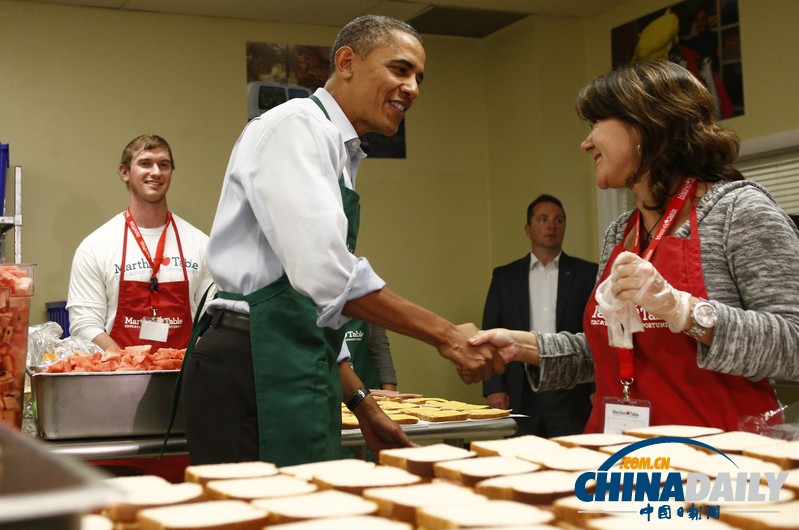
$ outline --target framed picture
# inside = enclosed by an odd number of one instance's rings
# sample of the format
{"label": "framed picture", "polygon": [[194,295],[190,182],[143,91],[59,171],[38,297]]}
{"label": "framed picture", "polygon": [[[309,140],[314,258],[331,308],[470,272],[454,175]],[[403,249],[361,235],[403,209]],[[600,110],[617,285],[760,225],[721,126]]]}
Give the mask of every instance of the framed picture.
{"label": "framed picture", "polygon": [[614,67],[632,61],[650,59],[671,60],[684,66],[706,85],[716,101],[717,119],[725,119],[744,114],[744,102],[740,28],[738,0],[685,0],[612,29],[612,59]]}
{"label": "framed picture", "polygon": [[[247,89],[248,121],[272,108],[290,99],[309,96],[318,88],[323,86],[328,78],[329,64],[329,48],[323,47],[286,44],[247,42],[246,47]],[[378,158],[406,158],[405,137],[405,124],[403,119],[396,135],[389,137],[375,132],[361,136],[362,148],[369,157]]]}

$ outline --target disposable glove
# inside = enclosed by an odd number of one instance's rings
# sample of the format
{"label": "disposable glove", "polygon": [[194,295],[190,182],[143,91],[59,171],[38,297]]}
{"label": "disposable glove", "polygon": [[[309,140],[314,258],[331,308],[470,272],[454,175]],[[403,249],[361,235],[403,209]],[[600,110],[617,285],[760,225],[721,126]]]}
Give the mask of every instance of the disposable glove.
{"label": "disposable glove", "polygon": [[608,325],[610,345],[628,348],[632,347],[632,334],[644,329],[634,304],[638,305],[654,316],[666,322],[672,332],[677,333],[684,329],[688,317],[691,294],[675,289],[664,279],[651,263],[630,252],[622,252],[616,259],[612,266],[611,274],[597,289],[596,298],[600,309]]}

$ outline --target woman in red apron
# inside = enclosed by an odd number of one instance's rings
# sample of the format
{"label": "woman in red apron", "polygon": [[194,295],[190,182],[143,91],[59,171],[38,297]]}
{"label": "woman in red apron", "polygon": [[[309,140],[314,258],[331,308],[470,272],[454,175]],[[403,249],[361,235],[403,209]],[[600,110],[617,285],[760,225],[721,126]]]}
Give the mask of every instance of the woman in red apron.
{"label": "woman in red apron", "polygon": [[622,66],[590,83],[577,98],[578,115],[593,126],[581,148],[595,160],[597,185],[601,188],[630,188],[638,208],[616,220],[607,231],[600,260],[601,282],[585,311],[584,334],[541,334],[502,330],[482,331],[471,340],[471,344],[493,343],[505,360],[524,361],[534,391],[566,387],[594,378],[596,383],[593,412],[585,432],[618,432],[632,426],[674,424],[701,425],[736,431],[746,418],[781,420],[779,403],[767,378],[799,379],[799,231],[763,188],[745,180],[733,165],[738,152],[738,138],[714,125],[713,101],[703,84],[676,63],[643,61]]}

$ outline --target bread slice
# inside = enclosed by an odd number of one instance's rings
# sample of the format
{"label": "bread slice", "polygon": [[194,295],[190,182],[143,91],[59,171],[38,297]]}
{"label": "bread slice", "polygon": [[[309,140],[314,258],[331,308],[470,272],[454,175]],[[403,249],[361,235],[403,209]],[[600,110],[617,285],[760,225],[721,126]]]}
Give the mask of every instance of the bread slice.
{"label": "bread slice", "polygon": [[745,448],[742,453],[745,456],[749,456],[757,458],[777,464],[783,469],[791,469],[799,466],[799,440],[787,441],[775,441],[775,443],[761,446]]}
{"label": "bread slice", "polygon": [[168,483],[147,489],[140,489],[128,491],[122,500],[110,506],[105,510],[105,514],[115,522],[124,523],[136,522],[138,512],[150,508],[176,505],[199,502],[205,500],[204,491],[201,485],[193,483],[172,484]]}
{"label": "bread slice", "polygon": [[405,523],[398,522],[375,516],[355,516],[351,517],[342,517],[321,519],[276,525],[269,526],[269,530],[413,530],[412,526]]}
{"label": "bread slice", "polygon": [[211,501],[174,506],[145,509],[138,513],[139,530],[262,530],[268,521],[267,514],[245,502],[232,500]]}
{"label": "bread slice", "polygon": [[622,434],[643,438],[672,437],[676,437],[695,438],[722,433],[722,429],[712,427],[708,427],[687,425],[660,425],[656,426],[642,427],[625,430]]}
{"label": "bread slice", "polygon": [[477,454],[465,449],[441,443],[428,446],[410,447],[384,450],[379,453],[379,463],[400,468],[417,475],[430,478],[434,477],[434,463],[473,457]]}
{"label": "bread slice", "polygon": [[188,466],[185,470],[185,481],[198,483],[203,485],[212,480],[237,479],[273,476],[279,473],[275,464],[257,461],[253,462],[244,462],[217,464],[196,465]]}
{"label": "bread slice", "polygon": [[509,416],[511,411],[509,410],[493,408],[485,408],[481,409],[467,410],[468,415],[468,419],[488,419],[504,417]]}
{"label": "bread slice", "polygon": [[321,490],[328,489],[334,489],[345,492],[360,495],[366,488],[397,486],[406,486],[419,483],[422,479],[418,476],[396,467],[388,466],[376,466],[357,469],[347,469],[322,471],[315,474],[313,481]]}
{"label": "bread slice", "polygon": [[527,452],[516,455],[516,458],[537,464],[547,469],[566,471],[578,471],[595,470],[610,457],[606,454],[596,450],[579,447],[561,447],[560,449],[549,451],[545,451]]}
{"label": "bread slice", "polygon": [[447,410],[441,409],[441,410],[418,412],[417,410],[416,414],[420,420],[431,422],[458,421],[468,420],[468,414],[466,411],[454,410]]}
{"label": "bread slice", "polygon": [[468,487],[473,487],[480,481],[499,476],[529,473],[539,470],[542,466],[511,457],[494,456],[494,457],[473,458],[442,462],[434,464],[434,473],[436,477],[458,483]]}
{"label": "bread slice", "polygon": [[[615,501],[594,501],[588,502],[582,501],[574,495],[570,495],[555,500],[552,504],[552,508],[558,522],[568,524],[578,528],[586,528],[588,521],[598,517],[605,517],[621,510],[630,509],[631,503],[626,503]],[[645,519],[640,519],[639,522],[645,524]],[[647,528],[644,525],[640,528]]]}
{"label": "bread slice", "polygon": [[291,497],[252,500],[251,505],[268,514],[267,519],[268,524],[281,524],[321,518],[369,515],[375,515],[377,511],[377,506],[374,502],[366,500],[358,496],[334,490],[327,490],[320,492]]}
{"label": "bread slice", "polygon": [[125,493],[133,493],[139,491],[146,491],[151,489],[170,485],[171,483],[162,477],[153,475],[137,475],[135,476],[125,476],[108,478],[104,481],[116,488],[121,490]]}
{"label": "bread slice", "polygon": [[418,525],[428,530],[450,529],[457,528],[471,528],[489,525],[509,525],[514,526],[548,524],[554,520],[554,515],[550,512],[531,506],[511,501],[493,500],[484,503],[423,508],[419,512],[417,517]]}
{"label": "bread slice", "polygon": [[[742,454],[744,450],[760,446],[763,446],[775,443],[777,440],[763,435],[741,431],[731,431],[713,435],[704,436],[698,441],[711,446],[727,454]],[[713,452],[701,447],[696,447],[700,450],[708,452]]]}
{"label": "bread slice", "polygon": [[330,470],[340,470],[351,469],[356,470],[375,467],[375,463],[359,459],[351,458],[345,459],[323,461],[279,467],[279,472],[300,479],[311,481],[316,474]]}
{"label": "bread slice", "polygon": [[94,514],[81,515],[79,526],[80,530],[114,530],[114,524],[112,520],[102,515]]}
{"label": "bread slice", "polygon": [[342,416],[341,429],[355,429],[360,428],[359,421],[355,415],[351,414],[343,414]]}
{"label": "bread slice", "polygon": [[641,438],[623,434],[597,433],[586,433],[581,434],[553,437],[551,440],[567,447],[582,447],[596,449],[604,446],[638,442]]}
{"label": "bread slice", "polygon": [[442,409],[448,409],[464,411],[487,409],[489,406],[485,404],[472,404],[459,401],[445,401],[437,404],[438,407]]}
{"label": "bread slice", "polygon": [[302,495],[317,492],[317,486],[304,480],[287,475],[278,474],[274,476],[253,478],[221,480],[210,481],[204,485],[209,498],[215,500],[232,499],[246,501],[262,498],[269,498]]}
{"label": "bread slice", "polygon": [[556,499],[574,494],[574,485],[581,472],[569,472],[548,470],[524,474],[497,477],[478,482],[475,488],[476,492],[492,499],[501,500],[512,500],[528,504],[543,505],[552,504]]}
{"label": "bread slice", "polygon": [[545,438],[533,435],[527,435],[518,437],[497,440],[479,441],[472,441],[469,448],[480,456],[505,456],[512,457],[522,453],[546,450],[558,449],[562,447],[560,444]]}
{"label": "bread slice", "polygon": [[364,498],[375,502],[378,506],[378,514],[384,517],[409,523],[415,524],[417,511],[421,508],[428,507],[483,503],[487,502],[488,498],[477,494],[468,488],[443,482],[435,482],[413,486],[366,489],[363,493]]}
{"label": "bread slice", "polygon": [[780,530],[795,529],[799,527],[799,501],[792,501],[792,502],[776,504],[770,506],[769,510],[748,512],[750,513],[741,512],[725,511],[721,508],[721,520],[727,522],[735,527],[744,528],[748,530]]}
{"label": "bread slice", "polygon": [[447,400],[443,398],[427,397],[420,397],[416,398],[412,398],[404,399],[403,402],[410,403],[418,405],[429,404],[436,404],[446,402]]}
{"label": "bread slice", "polygon": [[787,470],[788,476],[783,486],[799,494],[799,468],[794,468],[796,469]]}
{"label": "bread slice", "polygon": [[415,424],[419,422],[419,418],[416,416],[404,413],[388,412],[387,415],[389,418],[399,424]]}

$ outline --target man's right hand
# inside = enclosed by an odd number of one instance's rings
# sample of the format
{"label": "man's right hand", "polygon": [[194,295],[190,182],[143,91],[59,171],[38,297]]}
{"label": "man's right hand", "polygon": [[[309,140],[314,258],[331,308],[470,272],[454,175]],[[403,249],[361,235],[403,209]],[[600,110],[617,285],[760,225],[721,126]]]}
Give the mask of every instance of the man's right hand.
{"label": "man's right hand", "polygon": [[496,373],[501,374],[505,369],[505,364],[492,345],[471,346],[467,342],[468,338],[473,336],[478,330],[474,324],[469,323],[456,326],[458,334],[452,341],[438,348],[441,355],[453,362],[460,377],[465,383],[470,384],[486,380]]}

